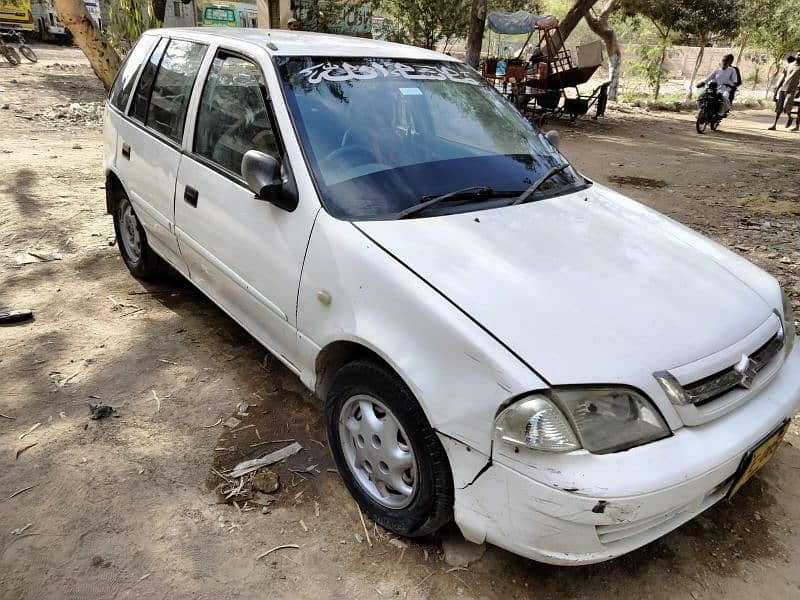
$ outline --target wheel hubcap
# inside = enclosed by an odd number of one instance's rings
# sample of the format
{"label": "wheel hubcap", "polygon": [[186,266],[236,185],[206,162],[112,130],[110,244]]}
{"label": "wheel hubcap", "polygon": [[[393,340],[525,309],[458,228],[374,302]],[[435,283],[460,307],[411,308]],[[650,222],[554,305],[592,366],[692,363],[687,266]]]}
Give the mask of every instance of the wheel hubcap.
{"label": "wheel hubcap", "polygon": [[120,202],[120,232],[123,244],[128,255],[138,262],[141,254],[141,243],[137,218],[128,199],[126,198]]}
{"label": "wheel hubcap", "polygon": [[403,508],[412,502],[417,489],[417,470],[415,457],[405,432],[393,413],[380,401],[368,395],[356,395],[346,401],[340,414],[339,427],[340,442],[348,466],[363,490],[375,501],[389,508]]}

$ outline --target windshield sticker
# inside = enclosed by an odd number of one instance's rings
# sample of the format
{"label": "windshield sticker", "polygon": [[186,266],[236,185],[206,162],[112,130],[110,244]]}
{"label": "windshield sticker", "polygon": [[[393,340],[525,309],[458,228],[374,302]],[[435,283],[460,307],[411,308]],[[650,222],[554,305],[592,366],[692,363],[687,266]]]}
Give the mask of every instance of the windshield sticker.
{"label": "windshield sticker", "polygon": [[422,91],[418,88],[414,87],[415,88],[399,88],[400,93],[405,96],[419,96],[423,95]]}
{"label": "windshield sticker", "polygon": [[388,67],[376,62],[354,65],[348,62],[337,63],[325,62],[301,70],[298,75],[306,77],[308,82],[312,84],[317,84],[324,80],[331,82],[338,82],[375,79],[379,77],[386,78],[401,78],[407,80],[448,81],[473,85],[480,85],[479,81],[466,76],[453,68],[441,65],[410,65],[399,63],[393,63]]}

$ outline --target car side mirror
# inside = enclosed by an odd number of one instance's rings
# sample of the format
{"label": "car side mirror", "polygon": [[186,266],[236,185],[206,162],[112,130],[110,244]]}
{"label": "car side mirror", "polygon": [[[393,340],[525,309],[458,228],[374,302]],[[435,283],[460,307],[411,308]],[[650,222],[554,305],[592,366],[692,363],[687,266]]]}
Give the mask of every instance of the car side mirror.
{"label": "car side mirror", "polygon": [[269,154],[256,150],[248,150],[242,159],[241,170],[242,174],[250,189],[254,192],[256,199],[266,201],[290,212],[296,208],[297,202],[293,194],[286,194],[282,193],[284,185],[282,174],[281,162]]}
{"label": "car side mirror", "polygon": [[560,134],[555,130],[551,130],[545,133],[546,138],[551,144],[554,148],[559,149],[560,143]]}

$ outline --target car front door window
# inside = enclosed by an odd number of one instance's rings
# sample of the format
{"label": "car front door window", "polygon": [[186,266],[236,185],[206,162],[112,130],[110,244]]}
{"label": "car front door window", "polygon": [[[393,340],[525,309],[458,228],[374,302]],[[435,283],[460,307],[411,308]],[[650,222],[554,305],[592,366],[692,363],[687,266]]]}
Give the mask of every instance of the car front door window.
{"label": "car front door window", "polygon": [[153,86],[146,121],[147,126],[179,143],[182,138],[187,108],[196,76],[207,48],[205,45],[189,41],[172,39],[167,48],[157,73]]}
{"label": "car front door window", "polygon": [[206,81],[198,111],[195,138],[194,152],[237,176],[241,176],[241,161],[247,151],[254,149],[267,153],[280,160],[280,153],[268,106],[266,88],[261,70],[247,59],[221,51],[213,61]]}

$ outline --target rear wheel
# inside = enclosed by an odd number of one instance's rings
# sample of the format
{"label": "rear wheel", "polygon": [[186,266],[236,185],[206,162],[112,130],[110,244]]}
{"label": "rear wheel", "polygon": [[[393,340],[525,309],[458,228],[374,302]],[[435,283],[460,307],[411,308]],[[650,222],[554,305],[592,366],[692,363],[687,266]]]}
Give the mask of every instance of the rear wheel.
{"label": "rear wheel", "polygon": [[168,269],[167,264],[149,246],[145,232],[138,219],[129,198],[122,192],[116,200],[113,214],[116,237],[120,252],[127,267],[134,276],[141,279],[154,279],[164,274]]}
{"label": "rear wheel", "polygon": [[404,536],[417,537],[432,533],[451,520],[454,496],[452,476],[445,451],[418,403],[404,382],[387,367],[367,359],[358,359],[344,366],[336,375],[326,401],[327,433],[333,456],[344,483],[363,511],[374,521],[389,530]]}
{"label": "rear wheel", "polygon": [[38,58],[34,51],[28,46],[21,46],[19,50],[22,55],[29,61],[34,63],[38,61]]}
{"label": "rear wheel", "polygon": [[718,118],[714,118],[710,124],[712,131],[716,131],[719,127],[721,122]]}
{"label": "rear wheel", "polygon": [[696,129],[699,134],[703,134],[707,127],[707,122],[705,116],[705,112],[702,108],[698,114],[696,122]]}

